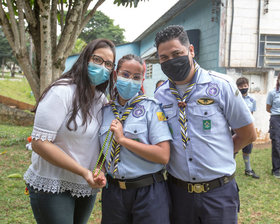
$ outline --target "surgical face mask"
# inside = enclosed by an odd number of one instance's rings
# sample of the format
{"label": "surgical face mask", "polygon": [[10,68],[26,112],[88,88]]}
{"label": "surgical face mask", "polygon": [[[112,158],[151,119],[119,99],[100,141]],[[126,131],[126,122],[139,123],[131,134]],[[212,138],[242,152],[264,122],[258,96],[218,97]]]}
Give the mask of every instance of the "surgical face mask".
{"label": "surgical face mask", "polygon": [[239,89],[242,95],[244,95],[248,92],[248,88],[242,88],[244,89]]}
{"label": "surgical face mask", "polygon": [[100,65],[96,64],[92,62],[89,62],[88,67],[88,73],[90,81],[92,85],[97,86],[109,80],[110,74],[111,72],[106,68]]}
{"label": "surgical face mask", "polygon": [[117,78],[116,87],[119,94],[123,99],[128,100],[132,98],[134,96],[140,91],[141,85],[142,80],[137,81],[135,80],[129,79],[119,76],[117,76]]}
{"label": "surgical face mask", "polygon": [[181,57],[174,58],[169,60],[162,63],[161,64],[161,68],[163,72],[167,77],[173,81],[184,81],[188,76],[190,72],[191,68],[190,62],[188,56],[179,56]]}

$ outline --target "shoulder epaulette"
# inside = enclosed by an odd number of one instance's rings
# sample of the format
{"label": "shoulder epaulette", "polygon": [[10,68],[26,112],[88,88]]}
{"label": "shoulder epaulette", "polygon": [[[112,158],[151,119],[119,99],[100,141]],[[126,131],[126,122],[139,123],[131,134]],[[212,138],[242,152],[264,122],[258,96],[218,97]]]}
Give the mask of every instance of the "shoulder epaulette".
{"label": "shoulder epaulette", "polygon": [[228,75],[213,71],[209,70],[209,74],[222,79],[228,82],[233,82],[233,79]]}

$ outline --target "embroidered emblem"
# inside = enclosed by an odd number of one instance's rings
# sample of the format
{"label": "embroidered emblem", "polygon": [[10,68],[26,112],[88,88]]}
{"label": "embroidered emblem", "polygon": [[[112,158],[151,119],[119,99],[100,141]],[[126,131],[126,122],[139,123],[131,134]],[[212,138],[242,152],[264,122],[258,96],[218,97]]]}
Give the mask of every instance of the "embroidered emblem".
{"label": "embroidered emblem", "polygon": [[145,114],[145,110],[144,106],[140,105],[136,105],[132,113],[133,116],[137,118],[138,118],[144,115]]}
{"label": "embroidered emblem", "polygon": [[210,130],[211,128],[211,120],[203,120],[203,129],[206,130]]}
{"label": "embroidered emblem", "polygon": [[167,120],[163,112],[156,112],[157,116],[159,121],[166,121]]}
{"label": "embroidered emblem", "polygon": [[208,96],[216,96],[219,94],[219,90],[220,91],[218,86],[216,85],[218,84],[213,83],[209,83],[208,88],[207,86],[206,92]]}
{"label": "embroidered emblem", "polygon": [[197,103],[201,105],[210,105],[214,103],[215,101],[213,99],[209,98],[201,98],[197,100]]}

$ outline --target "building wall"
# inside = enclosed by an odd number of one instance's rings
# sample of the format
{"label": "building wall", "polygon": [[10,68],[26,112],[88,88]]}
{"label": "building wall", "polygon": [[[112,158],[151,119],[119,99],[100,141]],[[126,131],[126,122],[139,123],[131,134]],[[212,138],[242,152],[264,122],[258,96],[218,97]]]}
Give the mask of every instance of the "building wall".
{"label": "building wall", "polygon": [[[179,15],[176,16],[171,20],[148,35],[141,41],[140,50],[141,55],[149,49],[153,47],[156,33],[165,27],[172,24],[178,24],[184,26],[185,30],[196,29],[200,29],[199,57],[197,59],[198,63],[204,68],[213,70],[221,72],[224,72],[224,68],[220,68],[218,64],[219,50],[219,25],[218,20],[212,21],[213,14],[212,13],[213,6],[211,0],[198,0],[193,2],[191,6],[182,11]],[[152,79],[145,79],[144,86],[147,96],[153,96],[156,82],[160,79],[166,79],[166,76],[162,72],[159,64],[155,64],[153,67],[153,75]]]}
{"label": "building wall", "polygon": [[[230,36],[232,16],[232,2],[234,2],[234,10],[233,27],[232,32],[230,62],[230,67],[256,67],[257,56],[258,40],[258,20],[259,4],[259,0],[233,0],[226,1],[224,0],[224,7],[226,7],[226,23],[221,22],[221,27],[226,33],[226,39],[223,46],[220,47],[224,50],[223,58],[219,59],[224,63],[220,63],[221,66],[226,67],[228,66],[229,52],[228,54],[229,48]],[[264,0],[261,0],[260,17],[260,34],[276,34],[280,35],[280,4],[279,0],[269,0],[269,4],[265,6]],[[267,13],[264,12],[265,8],[269,9]]]}

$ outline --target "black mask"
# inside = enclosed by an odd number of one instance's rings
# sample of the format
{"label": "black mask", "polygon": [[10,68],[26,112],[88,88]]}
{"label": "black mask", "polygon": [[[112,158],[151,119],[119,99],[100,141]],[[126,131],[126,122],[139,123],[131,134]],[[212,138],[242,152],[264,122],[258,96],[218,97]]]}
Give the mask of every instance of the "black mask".
{"label": "black mask", "polygon": [[248,88],[242,88],[244,89],[239,89],[242,95],[244,95],[248,92]]}
{"label": "black mask", "polygon": [[169,60],[162,63],[161,64],[161,68],[164,74],[173,81],[181,81],[185,80],[188,76],[190,72],[191,68],[189,58],[188,56],[179,56],[181,57],[174,58]]}

